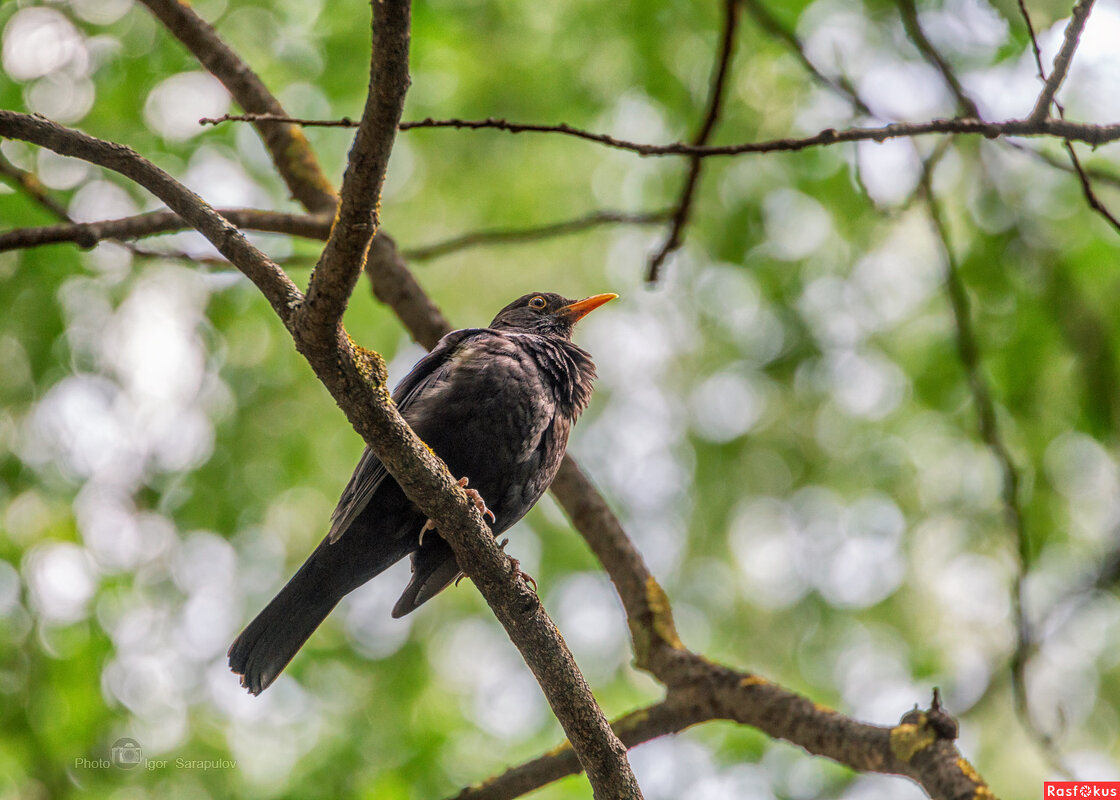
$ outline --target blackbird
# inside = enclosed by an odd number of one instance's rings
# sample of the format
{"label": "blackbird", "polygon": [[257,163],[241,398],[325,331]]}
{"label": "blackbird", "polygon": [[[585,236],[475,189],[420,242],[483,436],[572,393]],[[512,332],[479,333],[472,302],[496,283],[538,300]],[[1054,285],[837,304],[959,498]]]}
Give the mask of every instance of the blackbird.
{"label": "blackbird", "polygon": [[[524,295],[501,310],[487,328],[468,328],[447,333],[398,385],[392,398],[412,428],[445,462],[489,519],[495,537],[509,528],[529,511],[553,480],[561,462],[572,425],[589,402],[596,370],[589,354],[570,341],[576,321],[618,295],[604,293],[575,302],[554,293],[540,292]],[[412,578],[391,613],[395,618],[410,613],[462,575],[451,548],[407,496],[367,446],[332,515],[330,531],[288,583],[233,642],[228,653],[230,667],[254,696],[270,685],[343,596],[411,554]]]}

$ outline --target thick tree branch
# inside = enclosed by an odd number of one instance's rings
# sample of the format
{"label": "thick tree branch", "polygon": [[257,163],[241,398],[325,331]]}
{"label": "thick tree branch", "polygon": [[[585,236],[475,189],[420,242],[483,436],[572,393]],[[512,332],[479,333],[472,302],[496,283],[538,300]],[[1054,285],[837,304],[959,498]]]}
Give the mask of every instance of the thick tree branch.
{"label": "thick tree branch", "polygon": [[[187,3],[176,0],[141,0],[175,37],[179,39],[209,72],[221,81],[242,108],[251,113],[285,116],[285,110],[260,79],[220,37],[211,25],[201,18]],[[335,191],[322,171],[305,136],[297,125],[256,120],[256,125],[279,173],[295,199],[311,212],[333,213],[336,203]]]}
{"label": "thick tree branch", "polygon": [[[724,20],[719,52],[713,68],[706,113],[700,127],[691,142],[695,147],[707,144],[719,119],[724,99],[727,80],[734,52],[735,40],[740,13],[740,0],[724,0]],[[688,222],[695,197],[695,193],[703,167],[703,160],[695,155],[690,158],[688,170],[671,222],[668,235],[662,245],[649,257],[646,280],[651,283],[657,282],[663,262],[683,244],[684,229]]]}
{"label": "thick tree branch", "polygon": [[1073,8],[1070,20],[1065,30],[1063,44],[1053,62],[1053,71],[1045,83],[1034,108],[1027,119],[1035,121],[1042,120],[1050,116],[1050,106],[1054,101],[1057,92],[1064,81],[1095,0],[1079,0]]}
{"label": "thick tree branch", "polygon": [[332,347],[346,306],[365,261],[370,242],[378,228],[380,196],[405,97],[410,83],[409,62],[411,7],[408,0],[373,0],[373,25],[369,89],[361,123],[350,152],[335,223],[327,243],[311,276],[300,321],[303,338],[327,351]]}
{"label": "thick tree branch", "polygon": [[[17,229],[0,234],[0,252],[60,243],[72,243],[87,249],[104,240],[123,240],[140,238],[193,228],[181,217],[172,211],[162,210],[122,218],[85,223],[66,223],[41,227]],[[325,241],[328,237],[332,220],[329,216],[262,211],[251,209],[217,209],[218,213],[231,223],[241,229],[285,234]]]}

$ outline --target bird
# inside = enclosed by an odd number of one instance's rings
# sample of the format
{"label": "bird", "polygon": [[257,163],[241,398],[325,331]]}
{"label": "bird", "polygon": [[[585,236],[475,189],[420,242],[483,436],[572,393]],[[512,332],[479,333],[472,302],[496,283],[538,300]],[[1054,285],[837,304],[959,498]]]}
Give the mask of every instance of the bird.
{"label": "bird", "polygon": [[[575,301],[551,292],[534,292],[518,298],[499,311],[488,327],[458,329],[445,335],[394,389],[393,401],[416,434],[444,461],[489,521],[495,537],[510,528],[533,507],[554,479],[565,452],[571,427],[590,402],[596,371],[591,356],[572,341],[573,326],[584,316],[618,296],[610,292]],[[462,576],[453,551],[422,512],[407,497],[368,445],[331,516],[329,531],[292,578],[232,643],[227,654],[231,670],[241,677],[241,685],[255,696],[270,686],[342,598],[408,555],[411,559],[411,578],[391,613],[396,619],[413,611]]]}

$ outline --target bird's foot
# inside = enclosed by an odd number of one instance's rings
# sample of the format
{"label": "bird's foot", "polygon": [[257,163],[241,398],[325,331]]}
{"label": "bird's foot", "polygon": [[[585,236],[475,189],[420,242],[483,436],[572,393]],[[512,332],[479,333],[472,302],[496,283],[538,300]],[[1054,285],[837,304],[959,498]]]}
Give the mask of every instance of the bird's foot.
{"label": "bird's foot", "polygon": [[[510,560],[511,570],[513,577],[521,577],[528,583],[532,584],[535,593],[538,588],[537,583],[533,577],[527,573],[523,572],[520,568],[520,561],[512,556],[508,556]],[[505,548],[509,542],[509,538],[503,538],[498,544],[500,550],[505,551]]]}
{"label": "bird's foot", "polygon": [[495,522],[496,518],[492,511],[490,511],[480,493],[476,490],[467,487],[469,482],[469,478],[465,476],[458,481],[458,485],[463,488],[468,497],[470,498],[484,519],[488,517],[491,522]]}
{"label": "bird's foot", "polygon": [[515,579],[519,577],[531,584],[535,593],[539,592],[537,583],[533,577],[520,569],[520,561],[510,555],[510,560],[511,574]]}
{"label": "bird's foot", "polygon": [[[468,488],[469,478],[464,475],[457,483],[466,493],[484,519],[488,518],[492,523],[496,521],[495,515],[487,506],[480,493],[476,490]],[[429,518],[421,529],[419,536],[419,544],[423,545],[424,536],[427,531],[436,529],[435,523]]]}

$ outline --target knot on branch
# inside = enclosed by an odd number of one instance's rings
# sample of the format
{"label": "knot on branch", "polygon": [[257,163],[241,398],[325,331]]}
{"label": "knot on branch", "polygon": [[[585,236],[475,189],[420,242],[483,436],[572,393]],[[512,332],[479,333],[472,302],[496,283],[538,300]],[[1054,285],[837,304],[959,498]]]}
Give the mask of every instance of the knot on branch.
{"label": "knot on branch", "polygon": [[890,730],[890,744],[893,755],[901,761],[908,763],[917,755],[939,741],[952,741],[957,738],[959,730],[957,721],[942,709],[939,690],[935,688],[930,709],[926,712],[916,708],[904,715],[899,724]]}

